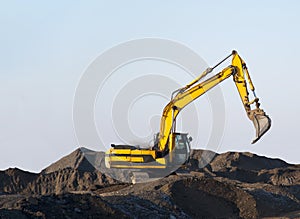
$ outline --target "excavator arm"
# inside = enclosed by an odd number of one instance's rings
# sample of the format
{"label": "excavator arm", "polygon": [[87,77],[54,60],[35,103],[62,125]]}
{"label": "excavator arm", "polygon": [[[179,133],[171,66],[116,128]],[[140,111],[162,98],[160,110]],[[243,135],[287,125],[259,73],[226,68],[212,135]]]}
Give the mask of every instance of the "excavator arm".
{"label": "excavator arm", "polygon": [[[233,52],[232,66],[236,66],[237,73],[233,75],[233,78],[239,93],[248,117],[253,123],[255,127],[256,131],[256,136],[252,143],[253,144],[257,142],[269,129],[271,126],[271,120],[260,107],[259,98],[256,97],[255,89],[248,71],[246,64],[242,59],[237,53],[238,52],[234,51]],[[247,88],[247,83],[254,96],[254,100],[249,101],[249,94]],[[251,105],[255,104],[255,108],[251,110]]]}
{"label": "excavator arm", "polygon": [[[257,142],[263,134],[267,132],[271,125],[271,119],[265,114],[263,110],[259,108],[259,99],[255,96],[254,87],[245,63],[235,50],[233,52],[214,67],[206,69],[200,76],[184,87],[175,91],[176,94],[166,106],[163,111],[160,125],[160,129],[158,147],[160,151],[172,151],[174,144],[170,143],[171,139],[170,140],[171,133],[175,133],[176,123],[176,117],[183,108],[196,99],[232,75],[240,96],[249,119],[252,120],[256,129],[256,137],[252,143]],[[213,71],[214,69],[231,56],[233,56],[231,65],[225,68],[220,72],[206,80],[202,82],[197,83],[203,78]],[[249,95],[247,87],[247,83],[254,94],[255,99],[253,101],[249,101]],[[257,108],[251,110],[251,105],[255,103]]]}

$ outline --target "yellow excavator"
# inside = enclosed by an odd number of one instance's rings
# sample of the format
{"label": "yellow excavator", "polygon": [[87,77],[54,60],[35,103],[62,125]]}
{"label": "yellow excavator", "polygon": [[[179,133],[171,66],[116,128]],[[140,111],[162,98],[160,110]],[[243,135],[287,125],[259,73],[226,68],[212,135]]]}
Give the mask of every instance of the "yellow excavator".
{"label": "yellow excavator", "polygon": [[[260,108],[259,98],[256,97],[255,90],[245,63],[235,50],[233,52],[212,68],[207,68],[201,75],[185,86],[173,92],[171,100],[165,107],[161,118],[160,131],[154,138],[154,146],[147,148],[140,148],[136,146],[128,145],[116,145],[112,144],[110,149],[106,152],[105,163],[107,168],[130,169],[141,171],[142,170],[165,169],[178,167],[186,162],[189,158],[191,149],[190,146],[191,137],[186,133],[180,133],[176,132],[176,118],[181,110],[193,101],[226,79],[232,76],[238,91],[248,117],[254,124],[256,131],[256,136],[252,143],[256,142],[268,131],[271,126],[271,120],[267,114]],[[232,56],[232,63],[220,72],[205,80],[201,80],[214,70],[218,66]],[[250,102],[247,85],[253,93],[254,99]]]}

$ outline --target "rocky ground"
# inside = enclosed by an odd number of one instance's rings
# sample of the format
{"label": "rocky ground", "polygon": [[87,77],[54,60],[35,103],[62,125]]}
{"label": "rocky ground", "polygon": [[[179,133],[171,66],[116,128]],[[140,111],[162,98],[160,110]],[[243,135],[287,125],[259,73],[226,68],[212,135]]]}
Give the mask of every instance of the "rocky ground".
{"label": "rocky ground", "polygon": [[[0,172],[0,218],[116,218],[277,218],[300,218],[300,165],[292,165],[278,159],[272,159],[248,153],[229,152],[221,154],[216,154],[210,151],[194,150],[190,160],[184,170],[178,170],[178,174],[172,174],[164,178],[151,182],[137,184],[121,183],[102,171],[104,152],[97,153],[81,147],[69,155],[59,160],[37,174],[28,172],[18,169],[10,169]],[[213,158],[209,164],[203,168],[206,158]],[[100,171],[95,169],[90,163],[91,159],[93,164],[98,163]]]}

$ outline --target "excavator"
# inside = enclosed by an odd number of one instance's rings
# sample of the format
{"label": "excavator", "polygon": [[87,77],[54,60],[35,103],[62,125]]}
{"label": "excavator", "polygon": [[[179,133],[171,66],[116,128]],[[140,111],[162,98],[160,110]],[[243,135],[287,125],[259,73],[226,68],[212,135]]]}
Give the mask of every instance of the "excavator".
{"label": "excavator", "polygon": [[[248,117],[253,123],[256,130],[256,136],[252,143],[256,143],[271,127],[271,120],[267,114],[260,107],[259,99],[256,95],[254,86],[251,79],[245,62],[234,49],[231,54],[226,57],[213,67],[207,69],[190,83],[183,87],[174,91],[170,101],[164,108],[161,118],[160,127],[160,132],[154,136],[154,145],[148,148],[141,148],[137,146],[129,145],[119,145],[111,144],[111,148],[106,152],[105,159],[105,164],[107,168],[125,169],[131,169],[136,172],[143,171],[149,171],[157,169],[163,169],[174,170],[187,162],[189,159],[191,148],[190,143],[192,139],[187,133],[182,133],[176,132],[176,119],[179,113],[189,104],[226,79],[232,77]],[[231,64],[220,72],[205,80],[202,80],[216,68],[232,56]],[[254,99],[250,101],[249,99],[248,86],[253,93]]]}

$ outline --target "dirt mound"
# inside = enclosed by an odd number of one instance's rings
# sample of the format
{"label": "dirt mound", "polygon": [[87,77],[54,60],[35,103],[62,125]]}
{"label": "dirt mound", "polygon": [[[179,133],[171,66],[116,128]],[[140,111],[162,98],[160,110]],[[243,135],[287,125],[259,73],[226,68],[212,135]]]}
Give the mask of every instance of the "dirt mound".
{"label": "dirt mound", "polygon": [[[9,169],[5,171],[0,171],[0,218],[69,218],[96,217],[131,218],[135,217],[152,218],[253,218],[270,217],[299,214],[300,208],[300,165],[292,165],[278,159],[272,159],[248,153],[231,152],[220,154],[204,150],[194,150],[188,163],[174,174],[152,182],[133,185],[119,182],[111,177],[109,170],[105,169],[104,160],[104,152],[96,152],[84,148],[80,148],[52,164],[37,174],[31,173],[17,169]],[[112,172],[120,178],[126,177],[126,172],[118,171]],[[178,175],[183,170],[186,174]]]}
{"label": "dirt mound", "polygon": [[[42,174],[46,174],[58,171],[65,169],[71,169],[86,172],[91,172],[95,170],[94,166],[92,166],[85,156],[85,152],[87,154],[90,152],[96,153],[95,152],[90,150],[83,147],[81,147],[70,154],[60,159],[48,167],[41,171]],[[104,157],[104,152],[99,152],[103,157]]]}
{"label": "dirt mound", "polygon": [[[52,218],[59,219],[72,218],[76,219],[87,218],[129,218],[125,214],[118,210],[113,208],[106,203],[101,197],[93,196],[86,194],[62,194],[60,195],[56,195],[35,197],[15,196],[10,199],[14,202],[6,209],[0,209],[0,218],[21,218]],[[1,198],[0,200],[0,207],[1,205]]]}
{"label": "dirt mound", "polygon": [[87,158],[104,158],[104,152],[96,152],[83,148],[79,148],[67,156],[64,157],[43,170],[38,174],[28,172],[17,169],[10,169],[0,172],[0,194],[31,194],[35,195],[58,194],[74,191],[90,190],[90,191],[116,184],[118,182],[106,174],[99,171],[91,164]]}
{"label": "dirt mound", "polygon": [[120,210],[126,209],[127,215],[139,215],[150,219],[156,215],[160,217],[169,217],[171,214],[175,218],[249,218],[272,217],[289,213],[295,211],[300,210],[300,202],[293,194],[284,188],[266,184],[247,184],[218,177],[212,178],[208,178],[197,172],[193,172],[190,176],[180,176],[172,175],[160,180],[150,183],[132,185],[112,192],[99,194],[105,200]]}
{"label": "dirt mound", "polygon": [[[194,171],[203,172],[209,175],[214,176],[223,177],[248,183],[269,183],[275,185],[296,185],[300,184],[300,170],[299,165],[295,165],[289,164],[279,159],[274,159],[256,155],[248,152],[230,152],[219,154],[210,151],[194,150],[192,153],[190,161],[187,166],[188,171]],[[202,166],[206,163],[207,164],[203,169]]]}
{"label": "dirt mound", "polygon": [[260,156],[247,152],[228,152],[219,155],[215,157],[215,158],[211,163],[212,170],[216,172],[216,171],[220,171],[227,168],[232,168],[236,167],[240,169],[251,171],[259,171],[263,169],[270,170],[268,169],[283,168],[290,166],[292,166],[283,161],[279,159],[273,159],[262,156]]}
{"label": "dirt mound", "polygon": [[170,189],[172,198],[177,205],[194,218],[236,218],[240,217],[245,218],[258,218],[258,213],[256,209],[256,204],[255,200],[251,195],[227,182],[220,182],[213,179],[201,178],[188,178],[174,182]]}
{"label": "dirt mound", "polygon": [[43,170],[41,172],[35,182],[29,184],[24,193],[41,194],[60,194],[72,191],[90,191],[109,186],[119,183],[107,174],[100,171],[96,170],[96,162],[98,166],[104,166],[104,152],[96,152],[82,147],[76,150],[67,156],[64,157]]}
{"label": "dirt mound", "polygon": [[19,168],[11,168],[4,171],[0,171],[0,194],[11,193],[19,193],[25,189],[29,183],[34,182],[38,176],[38,174],[32,173],[18,169]]}

